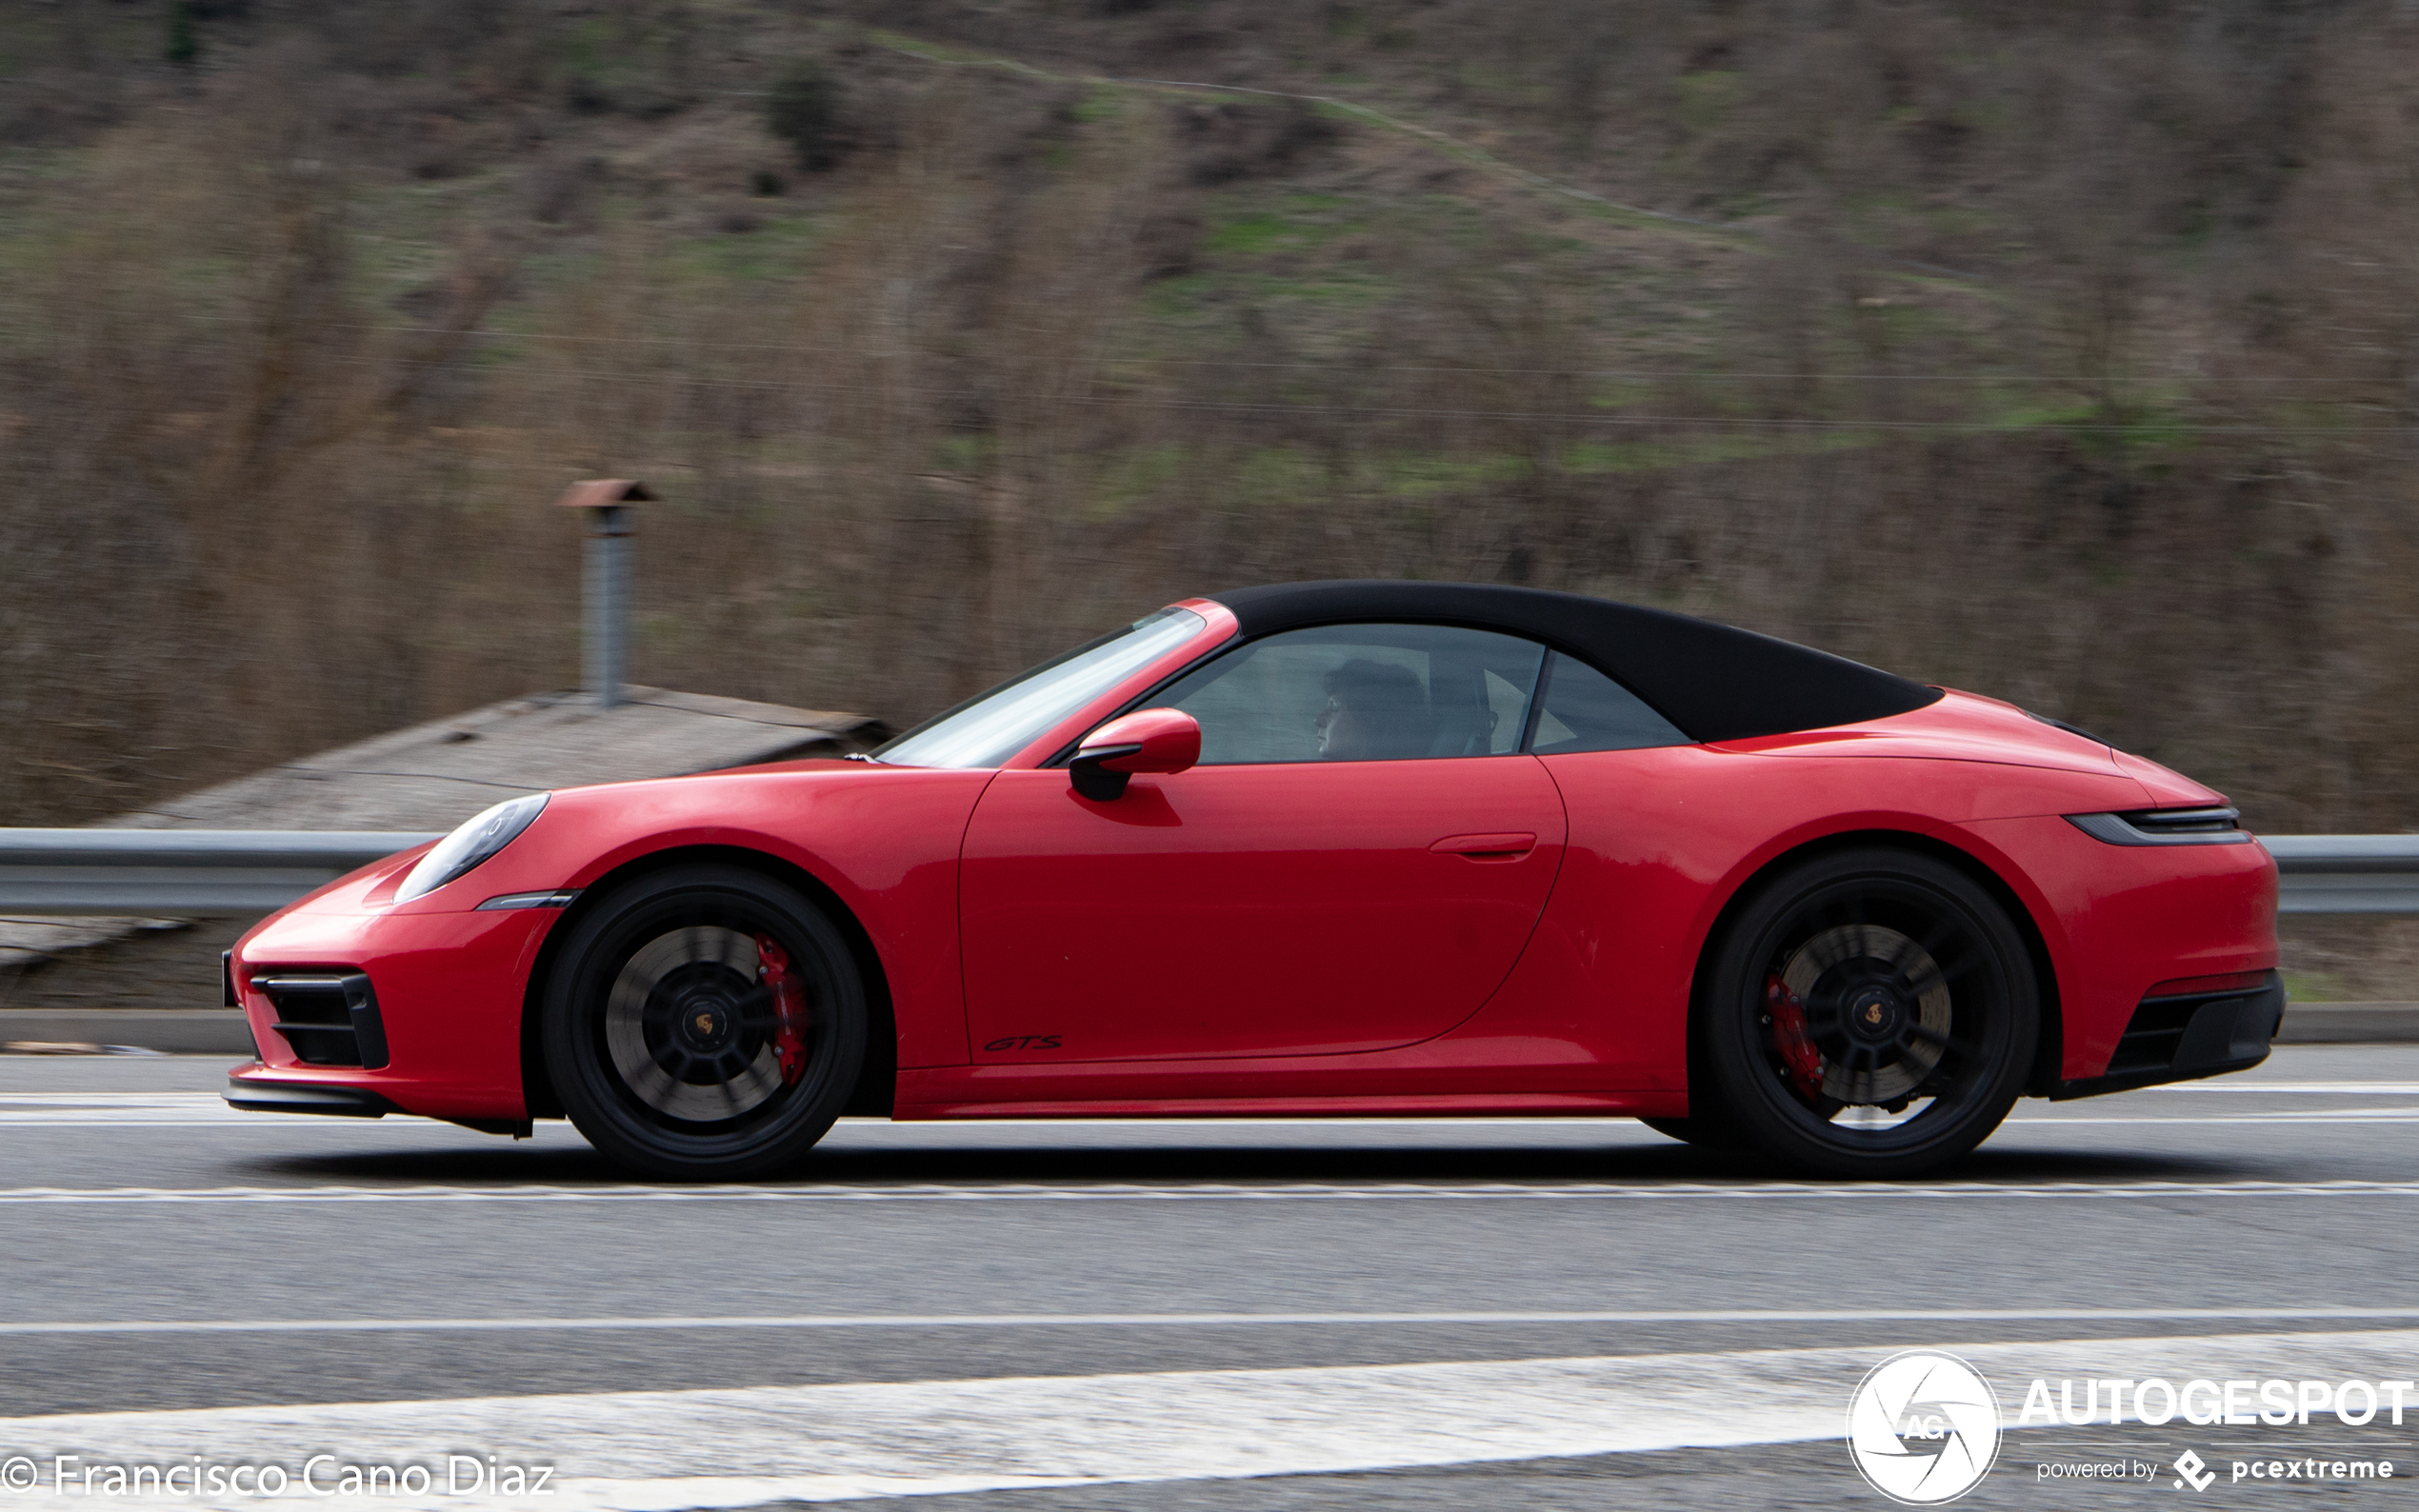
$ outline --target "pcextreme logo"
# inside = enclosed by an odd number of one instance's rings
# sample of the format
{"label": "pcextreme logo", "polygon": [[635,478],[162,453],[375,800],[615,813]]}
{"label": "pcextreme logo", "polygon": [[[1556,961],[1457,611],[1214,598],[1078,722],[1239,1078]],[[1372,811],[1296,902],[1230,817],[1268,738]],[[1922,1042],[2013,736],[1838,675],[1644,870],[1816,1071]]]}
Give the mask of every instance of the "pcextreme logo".
{"label": "pcextreme logo", "polygon": [[2205,1491],[2217,1478],[2216,1473],[2209,1469],[2205,1461],[2192,1449],[2188,1447],[2174,1462],[2174,1467],[2180,1474],[2180,1478],[2170,1483],[2178,1490],[2184,1489],[2188,1482],[2193,1491]]}
{"label": "pcextreme logo", "polygon": [[1932,1505],[1955,1500],[1976,1485],[1991,1467],[1999,1448],[2000,1416],[1996,1396],[1983,1377],[1963,1360],[1940,1351],[1909,1350],[1889,1357],[1867,1374],[1852,1395],[1848,1413],[1848,1438],[1852,1459],[1863,1477],[1883,1495],[1907,1505]]}

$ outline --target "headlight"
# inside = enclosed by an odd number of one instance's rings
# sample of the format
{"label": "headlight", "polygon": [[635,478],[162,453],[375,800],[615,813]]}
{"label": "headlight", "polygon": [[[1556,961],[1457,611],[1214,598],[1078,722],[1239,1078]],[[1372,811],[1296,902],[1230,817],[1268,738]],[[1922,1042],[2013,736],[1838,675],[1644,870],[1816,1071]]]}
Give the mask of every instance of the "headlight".
{"label": "headlight", "polygon": [[462,876],[500,851],[536,818],[548,802],[548,794],[538,793],[498,804],[478,814],[450,833],[418,862],[395,893],[397,903],[412,901]]}

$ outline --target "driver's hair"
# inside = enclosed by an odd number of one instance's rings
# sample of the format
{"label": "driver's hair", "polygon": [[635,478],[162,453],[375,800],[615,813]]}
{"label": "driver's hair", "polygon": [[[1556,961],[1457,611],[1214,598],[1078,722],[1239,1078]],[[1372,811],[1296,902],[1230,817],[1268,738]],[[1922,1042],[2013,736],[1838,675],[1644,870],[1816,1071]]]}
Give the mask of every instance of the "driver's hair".
{"label": "driver's hair", "polygon": [[1322,679],[1323,689],[1345,710],[1351,714],[1363,732],[1368,759],[1400,759],[1427,756],[1432,723],[1425,691],[1417,676],[1406,666],[1357,657],[1327,672]]}

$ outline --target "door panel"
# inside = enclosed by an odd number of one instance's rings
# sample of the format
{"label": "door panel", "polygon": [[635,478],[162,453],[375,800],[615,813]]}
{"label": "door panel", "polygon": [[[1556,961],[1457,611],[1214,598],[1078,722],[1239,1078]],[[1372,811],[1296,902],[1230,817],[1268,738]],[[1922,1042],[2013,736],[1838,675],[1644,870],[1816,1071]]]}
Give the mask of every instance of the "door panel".
{"label": "door panel", "polygon": [[961,899],[970,1022],[976,1063],[1342,1053],[1408,1044],[1446,1031],[1477,1009],[1509,972],[1535,925],[1560,863],[1566,824],[1559,793],[1536,758],[1510,756],[1205,766],[1169,777],[1137,777],[1117,800],[1082,799],[1062,770],[1003,771],[984,792],[966,835]]}

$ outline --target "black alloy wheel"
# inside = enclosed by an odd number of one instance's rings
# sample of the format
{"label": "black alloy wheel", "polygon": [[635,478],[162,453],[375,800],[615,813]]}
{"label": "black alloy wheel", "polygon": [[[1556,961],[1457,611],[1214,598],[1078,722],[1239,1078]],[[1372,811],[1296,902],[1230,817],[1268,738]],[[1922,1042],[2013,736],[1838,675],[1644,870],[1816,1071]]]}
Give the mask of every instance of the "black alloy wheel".
{"label": "black alloy wheel", "polygon": [[845,939],[820,909],[791,887],[744,868],[692,865],[648,875],[604,898],[575,923],[544,990],[541,1029],[547,1064],[565,1109],[585,1138],[618,1164],[656,1179],[738,1181],[774,1173],[797,1162],[839,1117],[863,1064],[868,1019],[864,983]]}
{"label": "black alloy wheel", "polygon": [[2030,953],[2004,909],[1987,889],[1952,864],[1913,851],[1876,847],[1819,854],[1767,880],[1721,931],[1695,1021],[1690,1127],[1715,1129],[1810,1175],[1848,1179],[1896,1179],[1934,1173],[1966,1156],[2000,1124],[2022,1090],[2039,1035],[2040,995]]}

